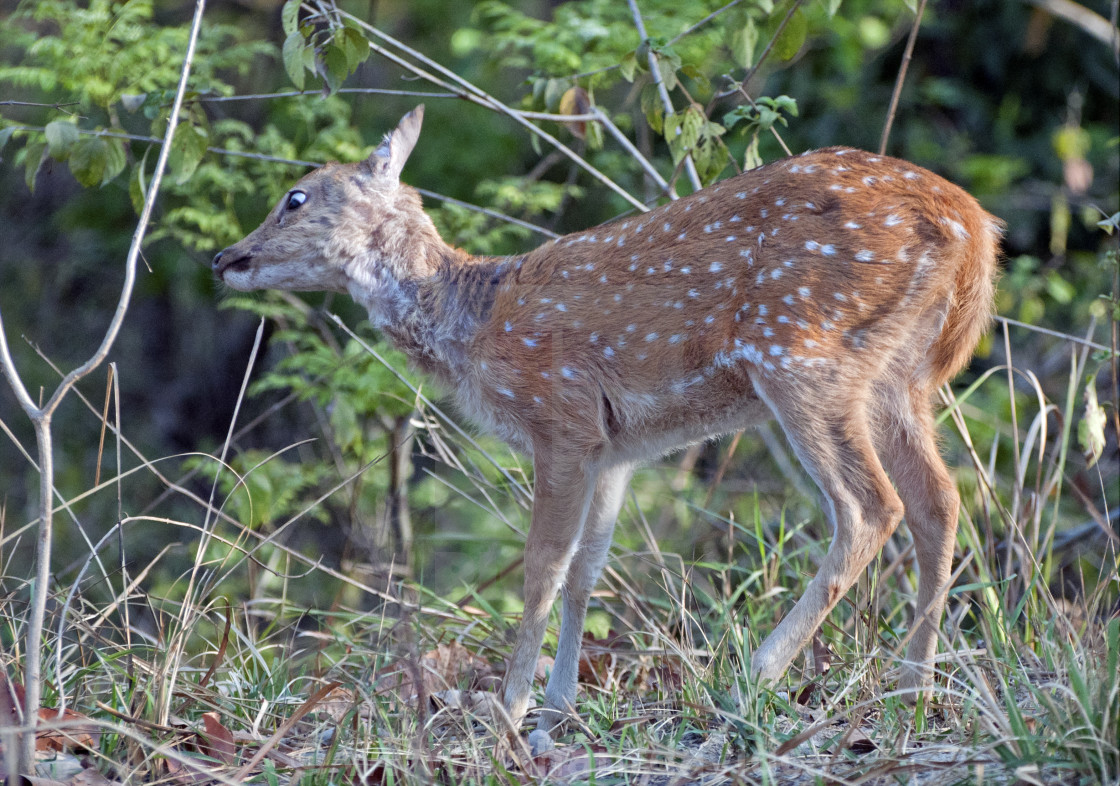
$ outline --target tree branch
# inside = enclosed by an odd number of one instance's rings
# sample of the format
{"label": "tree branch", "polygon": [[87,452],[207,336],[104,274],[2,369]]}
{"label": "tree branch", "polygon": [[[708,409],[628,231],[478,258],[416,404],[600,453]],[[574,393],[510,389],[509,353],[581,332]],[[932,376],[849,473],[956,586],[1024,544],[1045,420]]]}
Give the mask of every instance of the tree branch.
{"label": "tree branch", "polygon": [[101,344],[88,361],[66,375],[47,402],[40,408],[31,400],[15,366],[7,346],[3,325],[0,320],[0,367],[35,428],[39,455],[40,487],[39,500],[41,513],[36,558],[36,569],[28,621],[24,682],[25,694],[23,725],[19,743],[19,767],[23,773],[30,774],[34,769],[35,731],[41,697],[42,633],[50,579],[52,532],[53,456],[51,433],[51,417],[67,393],[82,378],[103,362],[115,341],[127,311],[135,281],[137,260],[165,168],[182,105],[203,15],[206,0],[196,0],[195,11],[175,99],[161,149],[126,260],[125,279],[118,304]]}

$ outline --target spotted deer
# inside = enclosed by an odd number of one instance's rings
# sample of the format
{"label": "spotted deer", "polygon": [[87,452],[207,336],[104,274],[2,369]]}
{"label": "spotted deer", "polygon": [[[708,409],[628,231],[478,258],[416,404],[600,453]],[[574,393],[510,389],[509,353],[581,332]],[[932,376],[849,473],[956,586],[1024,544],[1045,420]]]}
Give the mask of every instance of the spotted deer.
{"label": "spotted deer", "polygon": [[589,596],[606,561],[615,523],[634,466],[670,451],[775,418],[824,499],[833,541],[801,599],[753,654],[749,670],[762,681],[775,682],[892,533],[905,513],[914,542],[919,581],[915,623],[898,682],[912,697],[929,684],[954,548],[959,496],[936,446],[931,408],[932,392],[963,368],[990,320],[1001,223],[956,185],[906,162],[845,147],[817,150],[751,170],[650,211],[547,242],[529,253],[508,257],[477,257],[445,244],[400,173],[419,136],[423,106],[406,115],[366,161],[326,165],[301,179],[254,232],[213,258],[213,272],[232,289],[326,290],[347,293],[368,310],[371,323],[452,393],[465,415],[533,457],[533,509],[525,550],[524,613],[504,682],[504,703],[515,726],[524,718],[550,610],[559,591],[563,598],[558,648],[538,726],[549,732],[574,709],[580,645]]}

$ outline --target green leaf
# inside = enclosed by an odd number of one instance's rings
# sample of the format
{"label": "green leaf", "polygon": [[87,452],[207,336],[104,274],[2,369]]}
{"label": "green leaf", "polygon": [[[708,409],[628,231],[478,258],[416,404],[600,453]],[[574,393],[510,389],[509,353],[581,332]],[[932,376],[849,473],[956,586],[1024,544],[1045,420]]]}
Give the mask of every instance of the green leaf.
{"label": "green leaf", "polygon": [[342,45],[346,54],[348,71],[352,73],[358,66],[368,58],[371,52],[369,43],[359,30],[347,27],[341,32]]}
{"label": "green leaf", "polygon": [[663,133],[664,127],[664,111],[657,88],[652,84],[647,84],[642,90],[640,100],[642,110],[646,117],[648,123],[653,131],[659,134]]}
{"label": "green leaf", "polygon": [[46,157],[46,142],[28,142],[24,150],[25,181],[30,191],[34,191],[36,176],[40,168]]}
{"label": "green leaf", "polygon": [[625,55],[619,64],[620,73],[627,82],[632,82],[638,70],[638,61],[635,52],[631,51]]}
{"label": "green leaf", "polygon": [[298,90],[303,90],[305,81],[305,71],[303,55],[306,45],[305,39],[299,31],[294,31],[286,36],[282,49],[282,57],[285,69],[289,77]]}
{"label": "green leaf", "polygon": [[57,160],[64,160],[79,137],[79,133],[75,123],[68,120],[56,120],[47,124],[44,130],[50,155]]}
{"label": "green leaf", "polygon": [[798,54],[806,39],[808,32],[808,19],[799,7],[794,13],[775,42],[772,50],[779,59],[788,61]]}
{"label": "green leaf", "polygon": [[8,142],[16,132],[17,128],[9,126],[7,127],[0,128],[0,151],[1,153]]}
{"label": "green leaf", "polygon": [[1094,384],[1091,380],[1086,386],[1084,391],[1085,405],[1085,415],[1078,424],[1078,442],[1086,461],[1086,468],[1092,467],[1098,460],[1103,453],[1105,446],[1105,427],[1107,420],[1104,409],[1099,404]]}
{"label": "green leaf", "polygon": [[133,208],[138,216],[142,213],[147,193],[148,183],[145,173],[147,157],[152,149],[150,145],[145,151],[141,161],[134,166],[129,180],[129,195]]}
{"label": "green leaf", "polygon": [[298,14],[302,0],[287,0],[282,7],[281,15],[283,31],[287,37],[298,30]]}
{"label": "green leaf", "polygon": [[324,79],[331,94],[335,93],[341,87],[349,73],[347,57],[342,47],[334,43],[325,46],[323,53]]}
{"label": "green leaf", "polygon": [[176,184],[181,185],[189,181],[199,165],[207,150],[209,138],[205,130],[191,123],[183,122],[176,129],[168,162],[170,168],[176,175],[175,180]]}
{"label": "green leaf", "polygon": [[73,146],[69,159],[69,164],[71,171],[80,184],[86,187],[100,187],[107,183],[123,170],[126,163],[126,157],[123,144],[118,140],[100,136],[89,136],[78,140]]}
{"label": "green leaf", "polygon": [[731,52],[738,65],[743,68],[749,68],[753,65],[759,34],[758,28],[753,19],[748,18],[742,27],[732,34],[731,45]]}

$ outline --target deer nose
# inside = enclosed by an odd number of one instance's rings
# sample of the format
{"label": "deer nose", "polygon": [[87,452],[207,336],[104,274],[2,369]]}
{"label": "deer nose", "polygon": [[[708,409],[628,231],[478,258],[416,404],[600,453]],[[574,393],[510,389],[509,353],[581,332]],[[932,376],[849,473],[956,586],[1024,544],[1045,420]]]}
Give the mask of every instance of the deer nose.
{"label": "deer nose", "polygon": [[222,257],[224,253],[224,250],[217,253],[214,257],[211,263],[212,271],[217,272],[220,268]]}

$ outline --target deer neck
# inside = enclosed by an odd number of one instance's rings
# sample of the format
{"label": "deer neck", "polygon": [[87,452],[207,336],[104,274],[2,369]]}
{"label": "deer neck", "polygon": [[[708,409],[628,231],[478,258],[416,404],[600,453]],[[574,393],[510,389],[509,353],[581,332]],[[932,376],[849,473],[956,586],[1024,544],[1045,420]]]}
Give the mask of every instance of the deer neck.
{"label": "deer neck", "polygon": [[[468,358],[470,346],[480,328],[488,319],[496,291],[511,266],[506,258],[476,257],[444,243],[432,227],[431,233],[413,234],[411,245],[395,258],[382,258],[375,264],[364,264],[359,275],[351,275],[349,289],[353,298],[368,310],[370,323],[382,332],[422,370],[435,376],[450,387],[465,377],[472,368]],[[384,239],[377,239],[378,246],[384,248]]]}

